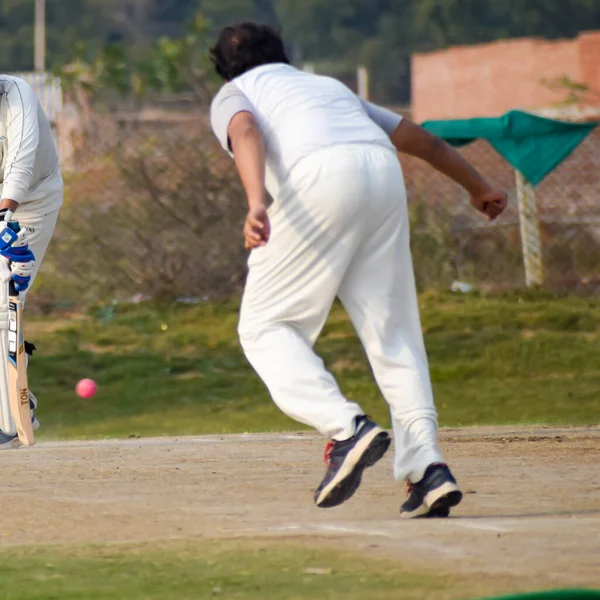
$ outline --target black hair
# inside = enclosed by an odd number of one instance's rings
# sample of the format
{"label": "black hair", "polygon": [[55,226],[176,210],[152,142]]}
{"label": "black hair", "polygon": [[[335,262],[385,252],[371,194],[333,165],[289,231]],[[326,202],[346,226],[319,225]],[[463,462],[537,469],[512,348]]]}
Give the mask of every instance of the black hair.
{"label": "black hair", "polygon": [[283,42],[279,34],[269,26],[248,22],[243,22],[223,29],[218,36],[215,44],[210,50],[210,57],[218,74],[225,80],[229,81],[242,74],[258,66],[274,63],[290,63],[285,51]]}

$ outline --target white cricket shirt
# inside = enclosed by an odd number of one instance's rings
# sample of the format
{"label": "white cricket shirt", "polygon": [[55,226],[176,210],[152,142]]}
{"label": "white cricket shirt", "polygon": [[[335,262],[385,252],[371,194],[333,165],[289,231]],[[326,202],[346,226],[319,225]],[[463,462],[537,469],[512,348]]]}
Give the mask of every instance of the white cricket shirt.
{"label": "white cricket shirt", "polygon": [[[29,203],[28,210],[44,211],[49,212],[58,208],[62,202],[62,179],[60,171],[58,154],[49,123],[31,87],[22,79],[7,75],[0,75],[0,195],[2,199],[11,199],[22,205]],[[37,203],[34,210],[33,202]]]}
{"label": "white cricket shirt", "polygon": [[232,118],[239,112],[248,111],[254,115],[264,139],[266,155],[266,187],[273,197],[296,164],[304,158],[319,150],[339,145],[352,144],[376,144],[397,152],[388,137],[401,122],[402,116],[360,99],[343,84],[332,78],[308,73],[282,63],[275,63],[254,68],[224,85],[214,99],[211,108],[211,124],[215,134],[224,148],[230,152],[227,131]]}

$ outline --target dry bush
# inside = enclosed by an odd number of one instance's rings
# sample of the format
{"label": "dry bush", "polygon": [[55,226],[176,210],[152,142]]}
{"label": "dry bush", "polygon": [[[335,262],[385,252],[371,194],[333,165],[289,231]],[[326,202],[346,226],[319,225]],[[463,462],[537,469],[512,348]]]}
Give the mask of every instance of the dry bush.
{"label": "dry bush", "polygon": [[[488,224],[474,213],[464,190],[417,159],[403,155],[402,160],[409,200],[417,206],[413,211],[413,246],[418,280],[422,287],[446,287],[451,276],[466,280],[485,290],[501,290],[525,286],[515,175],[514,169],[486,142],[480,140],[461,149],[461,153],[490,181],[508,192],[509,202],[507,211],[494,223]],[[545,279],[544,287],[553,291],[570,291],[598,293],[600,286],[600,128],[596,128],[576,150],[535,188],[540,224]]]}
{"label": "dry bush", "polygon": [[[246,205],[232,162],[216,144],[202,117],[182,123],[124,124],[103,115],[86,131],[88,152],[80,150],[77,157],[78,170],[65,176],[67,193],[56,236],[29,303],[44,308],[63,304],[83,304],[130,298],[136,294],[167,300],[183,296],[220,296],[238,292],[245,276],[245,254],[240,233]],[[524,272],[514,186],[509,187],[515,173],[482,145],[471,158],[483,164],[482,171],[509,190],[509,210],[495,224],[488,224],[471,209],[465,193],[418,162],[405,157],[403,163],[409,193],[412,253],[419,289],[448,288],[455,279],[471,282],[481,289],[499,290],[524,286]],[[547,286],[553,289],[599,288],[599,230],[591,202],[592,191],[586,191],[585,214],[567,217],[569,207],[582,207],[570,202],[554,215],[548,195],[562,187],[543,183],[539,190],[542,236]]]}
{"label": "dry bush", "polygon": [[449,289],[454,280],[468,282],[482,289],[503,289],[522,285],[524,274],[518,225],[512,224],[489,226],[479,214],[472,209],[466,196],[454,201],[437,200],[432,202],[420,193],[418,189],[414,189],[409,201],[409,213],[411,229],[411,250],[418,289]]}
{"label": "dry bush", "polygon": [[143,131],[138,127],[121,129],[118,143],[102,158],[90,159],[91,166],[84,170],[66,175],[66,197],[56,234],[35,294],[38,304],[71,303],[75,304],[127,298],[139,294],[166,300],[184,296],[224,295],[240,288],[245,272],[245,257],[241,234],[245,205],[241,187],[230,160],[214,142],[204,123],[198,121],[185,132],[173,126],[161,131]]}

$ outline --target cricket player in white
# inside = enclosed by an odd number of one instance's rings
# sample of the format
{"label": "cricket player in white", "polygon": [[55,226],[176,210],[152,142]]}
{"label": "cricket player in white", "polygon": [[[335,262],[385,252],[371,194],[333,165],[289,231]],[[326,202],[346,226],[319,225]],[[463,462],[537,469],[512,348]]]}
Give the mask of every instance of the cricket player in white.
{"label": "cricket player in white", "polygon": [[444,460],[437,439],[437,419],[421,328],[410,252],[406,192],[397,151],[419,156],[463,186],[470,194],[473,207],[494,220],[506,207],[506,194],[491,187],[454,149],[414,124],[389,111],[363,101],[336,80],[299,71],[288,64],[281,38],[267,26],[244,23],[223,30],[210,54],[217,71],[226,82],[213,101],[210,120],[221,145],[232,154],[250,205],[243,232],[250,253],[248,277],[241,309],[239,335],[246,356],[268,388],[276,404],[289,416],[318,430],[330,441],[326,449],[327,471],[314,496],[317,507],[333,507],[349,499],[359,487],[364,469],[378,462],[390,445],[389,435],[368,418],[358,404],[347,400],[313,348],[336,296],[342,301],[361,339],[381,391],[390,406],[395,444],[394,475],[409,484],[409,496],[400,509],[401,517],[445,516],[463,497]]}
{"label": "cricket player in white", "polygon": [[[0,362],[0,399],[0,446],[9,446],[16,437],[16,429],[10,413],[5,409],[8,405],[8,395],[6,361],[8,308],[6,294],[7,280],[12,279],[16,289],[23,298],[31,286],[41,264],[52,236],[63,199],[63,184],[56,147],[48,120],[31,87],[21,78],[0,74],[0,264],[3,275],[0,308],[0,344],[3,358]],[[30,393],[33,426],[36,430],[39,425],[32,412],[37,406],[37,399]],[[34,345],[26,343],[27,350],[30,355]],[[20,231],[15,235],[15,223],[19,223]]]}

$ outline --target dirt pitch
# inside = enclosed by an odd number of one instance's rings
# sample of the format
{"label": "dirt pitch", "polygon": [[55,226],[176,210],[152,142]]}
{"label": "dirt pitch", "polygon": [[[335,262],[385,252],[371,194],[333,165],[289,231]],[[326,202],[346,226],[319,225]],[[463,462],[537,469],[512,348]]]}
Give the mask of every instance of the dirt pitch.
{"label": "dirt pitch", "polygon": [[117,543],[164,539],[234,538],[282,538],[303,543],[315,543],[393,558],[404,566],[480,577],[505,578],[530,588],[585,586],[600,588],[600,428],[488,428],[444,430],[441,435],[443,447],[466,496],[449,520],[400,521],[397,510],[405,492],[391,477],[391,455],[368,472],[357,496],[344,506],[328,510],[314,508],[311,493],[324,472],[320,457],[324,443],[317,436],[304,434],[266,434],[78,442],[43,442],[30,449],[21,448],[0,453],[4,490],[1,499],[0,545]]}

